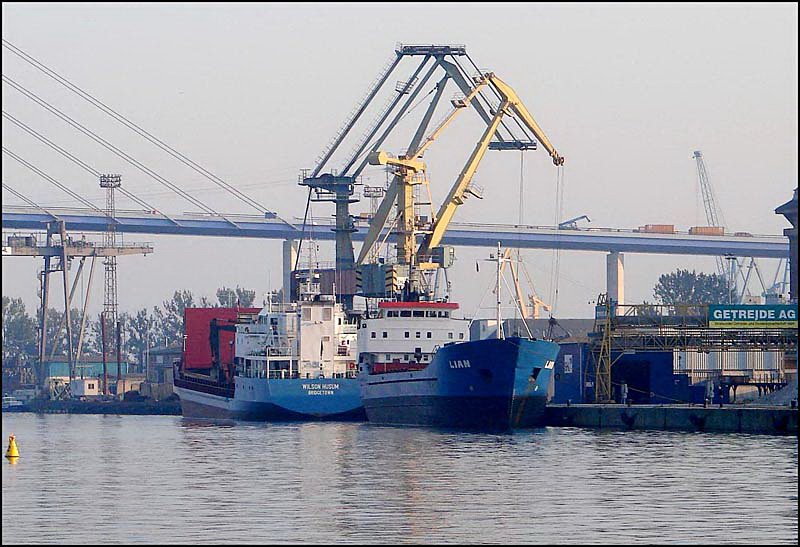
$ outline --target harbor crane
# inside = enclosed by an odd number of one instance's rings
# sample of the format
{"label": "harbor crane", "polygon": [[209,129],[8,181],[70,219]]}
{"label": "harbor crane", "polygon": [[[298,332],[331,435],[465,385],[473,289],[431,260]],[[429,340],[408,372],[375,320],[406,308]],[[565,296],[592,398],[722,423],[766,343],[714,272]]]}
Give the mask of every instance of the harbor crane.
{"label": "harbor crane", "polygon": [[[754,271],[761,285],[762,293],[767,293],[776,289],[778,285],[777,279],[783,264],[779,263],[775,277],[775,281],[772,286],[768,288],[764,280],[754,257],[749,257],[746,274],[743,273],[744,264],[740,262],[738,257],[732,256],[716,256],[717,272],[723,279],[727,279],[730,285],[729,290],[735,294],[735,300],[739,303],[745,303],[747,297],[752,296],[749,290],[749,282]],[[695,150],[692,155],[696,162],[698,179],[708,225],[714,227],[721,227],[720,220],[722,213],[716,203],[715,195],[709,178],[703,155],[700,150]],[[730,266],[726,268],[725,261],[730,261]],[[741,281],[741,290],[738,286]]]}
{"label": "harbor crane", "polygon": [[[443,254],[435,252],[457,209],[469,195],[482,197],[471,185],[475,172],[505,116],[514,115],[535,137],[547,150],[555,166],[564,165],[564,157],[560,155],[513,89],[493,73],[489,72],[474,79],[475,86],[464,99],[453,101],[454,110],[430,135],[421,146],[395,159],[384,151],[375,151],[369,157],[369,162],[374,165],[388,165],[397,167],[396,176],[371,224],[357,262],[361,264],[377,241],[387,221],[392,203],[396,204],[398,213],[397,246],[398,264],[410,266],[409,277],[414,293],[420,290],[420,282],[414,271],[434,270],[444,264],[434,256]],[[428,183],[425,173],[426,167],[420,157],[453,120],[459,112],[464,109],[483,88],[489,86],[500,96],[500,102],[486,128],[437,213],[433,216],[429,229],[421,230],[414,213],[413,189],[416,185]],[[417,249],[416,237],[417,233],[425,233],[423,240]]]}
{"label": "harbor crane", "polygon": [[[354,255],[351,235],[355,230],[348,206],[359,199],[355,189],[360,183],[362,170],[378,157],[383,157],[388,166],[390,155],[376,155],[401,121],[430,95],[430,101],[407,147],[410,152],[394,160],[409,160],[424,147],[422,143],[447,86],[451,82],[460,90],[462,106],[471,106],[491,130],[486,131],[485,143],[479,147],[471,169],[464,171],[461,188],[456,187],[440,214],[435,216],[437,232],[425,244],[429,250],[435,247],[460,200],[468,193],[479,194],[476,186],[470,184],[474,169],[486,149],[499,150],[532,150],[540,143],[554,151],[541,130],[513,91],[498,78],[479,69],[462,45],[398,44],[392,57],[375,80],[365,97],[350,114],[345,123],[319,157],[314,168],[302,171],[299,184],[308,187],[308,199],[300,239],[301,246],[306,233],[305,226],[311,201],[333,201],[336,205],[336,257],[337,292],[348,309],[352,309],[353,292],[344,286],[356,286],[366,258],[375,255],[369,251],[376,243],[396,202],[400,201],[400,238],[407,238],[400,245],[400,261],[411,262],[417,242],[410,234],[414,208],[407,196],[411,193],[408,187],[425,182],[423,165],[402,165],[395,161],[396,174],[386,189],[386,196],[375,213],[368,237],[369,243],[363,247],[357,260]],[[405,59],[421,59],[406,79],[397,82],[393,91],[384,85]],[[379,96],[389,101],[382,107],[371,108]],[[343,146],[347,141],[356,144],[350,153],[343,153]],[[365,122],[367,111],[377,112],[372,122]],[[430,80],[436,83],[426,94],[420,94]],[[360,137],[352,137],[358,126],[364,131]],[[439,70],[444,73],[436,81],[430,79]],[[339,169],[331,169],[330,163],[342,165]],[[348,284],[351,276],[356,283]],[[555,161],[563,159],[556,154]]]}

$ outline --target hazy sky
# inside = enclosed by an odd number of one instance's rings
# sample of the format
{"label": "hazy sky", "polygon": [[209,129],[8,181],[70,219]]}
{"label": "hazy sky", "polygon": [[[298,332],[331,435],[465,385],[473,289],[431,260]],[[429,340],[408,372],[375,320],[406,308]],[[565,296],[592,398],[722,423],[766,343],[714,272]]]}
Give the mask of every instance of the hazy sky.
{"label": "hazy sky", "polygon": [[[302,216],[306,191],[296,186],[299,169],[310,167],[364,94],[399,42],[465,44],[472,58],[513,86],[565,160],[564,219],[587,213],[594,227],[634,228],[645,223],[673,223],[680,229],[706,224],[691,152],[702,149],[727,230],[778,235],[787,224],[773,209],[789,199],[797,183],[797,4],[438,4],[434,3],[338,4],[43,4],[3,2],[3,38],[33,56],[208,169],[289,219]],[[156,253],[147,257],[122,257],[118,266],[120,308],[128,311],[159,304],[179,287],[210,297],[220,285],[252,287],[260,293],[281,283],[280,241],[125,235],[125,241],[153,241]],[[3,72],[160,173],[223,212],[253,212],[3,49]],[[125,187],[169,213],[195,209],[4,84],[3,108],[100,171],[122,173]],[[455,221],[514,223],[519,215],[519,155],[495,153],[484,159],[475,181],[486,189],[484,201],[471,200],[458,211]],[[606,287],[604,253],[562,252],[556,316],[591,317],[591,301]],[[2,144],[102,207],[103,195],[92,177],[4,119]],[[435,201],[445,195],[479,135],[480,125],[473,119],[455,128],[426,154]],[[543,149],[525,156],[524,222],[546,226],[555,222],[556,171]],[[714,258],[629,254],[625,256],[627,302],[649,301],[658,275],[679,267],[714,272]],[[471,317],[492,275],[489,267],[476,274],[474,264],[490,250],[461,248],[452,274],[453,296]],[[45,205],[76,206],[76,202],[3,154],[3,182]],[[23,297],[31,313],[35,310],[39,259],[11,257],[2,260],[2,294]],[[524,255],[540,297],[551,299],[553,252],[526,251]],[[93,309],[100,310],[103,290],[97,283]],[[331,215],[331,205],[316,205],[315,216]],[[763,261],[766,275],[772,276],[777,261]],[[368,183],[383,183],[383,173],[372,171]],[[321,243],[323,257],[332,257],[332,243]],[[3,189],[3,204],[21,201]],[[122,199],[118,208],[135,208]]]}

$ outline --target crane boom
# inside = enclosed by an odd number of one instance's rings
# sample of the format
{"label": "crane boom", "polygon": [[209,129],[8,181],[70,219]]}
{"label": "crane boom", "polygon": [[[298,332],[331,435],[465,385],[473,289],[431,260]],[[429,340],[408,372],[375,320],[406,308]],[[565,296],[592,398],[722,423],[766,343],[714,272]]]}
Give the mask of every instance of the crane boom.
{"label": "crane boom", "polygon": [[527,128],[531,130],[536,138],[545,148],[553,160],[554,165],[558,166],[564,164],[564,158],[560,156],[554,147],[513,89],[491,72],[488,76],[491,83],[509,104],[511,109],[515,112]]}
{"label": "crane boom", "polygon": [[504,101],[482,135],[465,166],[462,170],[458,178],[440,207],[430,233],[425,238],[418,251],[419,257],[427,257],[433,248],[439,244],[458,206],[462,204],[466,192],[479,164],[483,157],[502,119],[504,110],[508,106],[508,102]]}
{"label": "crane boom", "polygon": [[413,234],[413,228],[407,225],[413,221],[413,206],[409,195],[411,182],[409,176],[425,170],[424,164],[419,159],[429,147],[453,121],[459,112],[465,109],[481,89],[488,83],[484,78],[471,91],[465,98],[453,102],[454,108],[440,124],[418,147],[414,146],[406,155],[396,159],[388,156],[385,152],[377,151],[370,154],[369,163],[373,165],[393,165],[401,169],[394,178],[374,218],[359,254],[356,264],[361,265],[371,249],[375,244],[386,221],[391,207],[399,197],[399,205],[401,209],[401,224],[404,228],[403,241],[399,243],[403,248],[400,259],[405,263],[409,263],[416,245]]}
{"label": "crane boom", "polygon": [[556,150],[513,89],[492,73],[487,73],[484,80],[490,82],[501,95],[501,103],[490,123],[442,205],[432,225],[432,229],[421,245],[418,253],[422,258],[430,255],[432,249],[440,243],[448,226],[452,219],[458,206],[463,203],[464,194],[468,192],[469,185],[504,115],[511,111],[515,113],[534,135],[550,154],[554,165],[559,166],[563,165],[565,160]]}

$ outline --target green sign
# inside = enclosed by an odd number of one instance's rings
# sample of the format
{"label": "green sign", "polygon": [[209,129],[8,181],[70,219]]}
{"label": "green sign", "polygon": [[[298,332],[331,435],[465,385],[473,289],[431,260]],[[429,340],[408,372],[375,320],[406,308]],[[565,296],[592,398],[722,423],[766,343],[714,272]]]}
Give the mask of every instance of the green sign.
{"label": "green sign", "polygon": [[797,313],[798,309],[797,305],[710,305],[708,315],[709,328],[775,328],[798,329]]}

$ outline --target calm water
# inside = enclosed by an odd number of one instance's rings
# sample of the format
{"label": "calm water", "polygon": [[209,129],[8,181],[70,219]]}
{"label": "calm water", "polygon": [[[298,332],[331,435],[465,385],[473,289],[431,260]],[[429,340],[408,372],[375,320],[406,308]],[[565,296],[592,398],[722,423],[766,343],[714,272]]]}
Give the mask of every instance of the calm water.
{"label": "calm water", "polygon": [[277,543],[282,542],[403,543],[796,543],[798,538],[798,445],[796,437],[660,432],[599,432],[590,430],[549,428],[506,435],[472,434],[371,426],[367,424],[262,424],[212,425],[166,416],[39,415],[3,414],[3,451],[10,433],[16,434],[22,457],[16,465],[2,461],[2,543]]}

